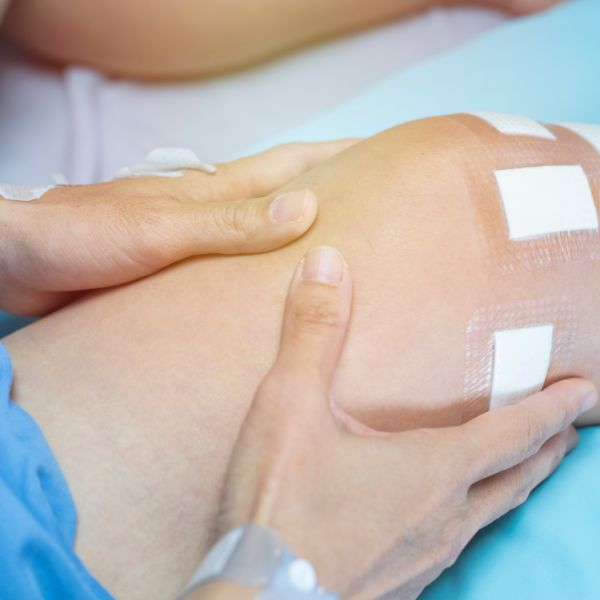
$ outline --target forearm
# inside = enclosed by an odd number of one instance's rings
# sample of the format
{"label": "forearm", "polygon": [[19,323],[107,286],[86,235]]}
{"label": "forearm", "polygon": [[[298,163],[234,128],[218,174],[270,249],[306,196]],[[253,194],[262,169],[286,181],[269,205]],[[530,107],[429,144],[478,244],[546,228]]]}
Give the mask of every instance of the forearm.
{"label": "forearm", "polygon": [[10,38],[57,62],[87,64],[118,76],[166,78],[208,75],[248,64],[313,41],[399,18],[432,5],[434,0],[377,0],[365,3],[358,0],[305,0],[261,0],[252,2],[208,0],[179,0],[172,2],[160,0],[150,3],[139,0],[102,2],[63,0],[15,0],[7,16],[5,31]]}

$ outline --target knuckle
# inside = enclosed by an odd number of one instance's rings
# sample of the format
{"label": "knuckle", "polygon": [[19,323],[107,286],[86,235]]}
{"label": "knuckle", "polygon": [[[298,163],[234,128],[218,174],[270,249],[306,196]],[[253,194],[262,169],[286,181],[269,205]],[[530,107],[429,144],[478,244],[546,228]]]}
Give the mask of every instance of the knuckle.
{"label": "knuckle", "polygon": [[519,455],[528,455],[532,450],[535,451],[539,449],[544,441],[545,437],[545,432],[542,423],[532,413],[526,413],[523,417],[523,421],[522,426],[524,434],[520,442],[519,449]]}
{"label": "knuckle", "polygon": [[564,402],[560,404],[557,408],[556,416],[556,420],[558,424],[558,428],[562,430],[566,428],[570,425],[574,418],[574,414],[572,405],[574,400],[570,398],[571,402]]}
{"label": "knuckle", "polygon": [[503,479],[503,484],[511,496],[514,497],[518,496],[524,488],[525,482],[528,478],[527,467],[527,463],[522,463],[505,472]]}
{"label": "knuckle", "polygon": [[548,443],[546,451],[548,455],[546,472],[545,475],[549,475],[555,471],[563,460],[567,450],[567,442],[566,435],[563,434],[556,437]]}
{"label": "knuckle", "polygon": [[302,335],[309,334],[321,334],[336,330],[340,327],[340,309],[336,298],[328,294],[311,294],[292,306],[290,311],[289,322],[290,329],[293,333]]}
{"label": "knuckle", "polygon": [[506,485],[508,489],[509,501],[509,509],[513,509],[521,505],[528,499],[532,486],[533,475],[528,465],[524,463],[514,468],[506,474]]}
{"label": "knuckle", "polygon": [[217,204],[210,212],[211,218],[217,232],[225,239],[243,240],[252,236],[255,231],[256,220],[252,210],[247,207],[242,207],[235,204]]}

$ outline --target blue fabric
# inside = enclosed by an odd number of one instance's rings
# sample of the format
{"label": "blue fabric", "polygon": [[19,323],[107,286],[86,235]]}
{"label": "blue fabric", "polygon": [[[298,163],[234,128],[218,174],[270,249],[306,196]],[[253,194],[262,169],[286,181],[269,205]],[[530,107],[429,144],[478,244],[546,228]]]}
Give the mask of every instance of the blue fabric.
{"label": "blue fabric", "polygon": [[108,600],[112,597],[94,580],[76,556],[73,548],[76,530],[77,513],[66,483],[40,429],[26,412],[9,400],[12,381],[12,368],[7,350],[0,344],[0,597],[4,600],[63,600],[69,598],[85,600]]}
{"label": "blue fabric", "polygon": [[[427,116],[477,110],[485,110],[531,116],[543,121],[575,121],[600,123],[600,0],[581,0],[570,2],[546,13],[511,22],[455,51],[399,73],[336,109],[249,150],[253,152],[280,143],[297,140],[322,140],[352,136],[369,136],[399,123]],[[600,599],[600,517],[600,427],[581,431],[581,443],[553,477],[534,492],[525,505],[481,532],[468,547],[457,563],[424,592],[423,600],[535,600]]]}

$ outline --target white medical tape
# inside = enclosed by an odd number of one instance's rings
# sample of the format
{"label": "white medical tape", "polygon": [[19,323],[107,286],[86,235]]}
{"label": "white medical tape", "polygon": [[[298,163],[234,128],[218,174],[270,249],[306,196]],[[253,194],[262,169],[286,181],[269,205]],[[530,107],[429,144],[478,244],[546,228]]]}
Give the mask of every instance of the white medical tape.
{"label": "white medical tape", "polygon": [[490,402],[490,410],[506,405],[514,403],[537,391],[541,390],[546,379],[550,365],[554,327],[551,323],[528,327],[495,331],[493,337],[494,350],[492,384]]}
{"label": "white medical tape", "polygon": [[569,130],[581,137],[591,145],[600,153],[600,125],[573,123],[557,123],[556,125]]}
{"label": "white medical tape", "polygon": [[465,351],[465,402],[480,411],[514,402],[541,388],[545,382],[553,382],[572,373],[572,359],[578,331],[577,312],[567,297],[546,297],[538,300],[526,300],[504,304],[494,304],[478,309],[467,325]]}
{"label": "white medical tape", "polygon": [[510,240],[521,240],[556,233],[589,230],[598,230],[598,217],[593,195],[588,179],[582,167],[578,165],[558,165],[499,170],[495,172],[508,229]]}
{"label": "white medical tape", "polygon": [[183,169],[199,170],[213,175],[217,170],[214,165],[201,161],[195,153],[191,149],[176,147],[162,147],[154,150],[147,155],[142,162],[132,167],[126,167],[122,169],[116,174],[115,178],[124,178],[148,176],[171,177],[179,177],[184,174]]}
{"label": "white medical tape", "polygon": [[516,116],[492,112],[469,112],[468,114],[475,116],[485,121],[500,132],[506,135],[517,136],[530,136],[552,140],[556,139],[555,135],[549,130],[539,123],[531,118],[520,116]]}
{"label": "white medical tape", "polygon": [[6,199],[20,201],[30,201],[37,200],[43,196],[47,192],[57,186],[51,185],[38,187],[24,186],[2,183],[0,183],[0,195]]}

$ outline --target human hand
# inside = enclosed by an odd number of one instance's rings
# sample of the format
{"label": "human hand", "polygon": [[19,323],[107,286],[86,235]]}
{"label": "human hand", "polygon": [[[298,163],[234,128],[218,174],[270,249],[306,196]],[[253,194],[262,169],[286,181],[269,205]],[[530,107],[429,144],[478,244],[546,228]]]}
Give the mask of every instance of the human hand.
{"label": "human hand", "polygon": [[348,268],[335,250],[323,248],[309,252],[294,275],[287,301],[279,352],[274,365],[259,387],[235,447],[226,482],[219,530],[221,534],[239,525],[252,522],[275,530],[297,555],[310,561],[316,568],[320,584],[346,598],[372,598],[395,589],[397,599],[415,599],[428,584],[454,562],[475,532],[526,500],[530,492],[556,469],[566,452],[577,443],[577,435],[571,425],[577,416],[596,402],[596,393],[591,383],[576,379],[561,381],[519,403],[486,413],[458,427],[411,430],[396,434],[361,435],[351,423],[341,427],[337,409],[330,406],[330,386],[349,320],[351,301],[351,283]]}
{"label": "human hand", "polygon": [[258,155],[221,165],[214,176],[192,170],[177,178],[145,177],[84,186],[61,186],[50,190],[41,198],[33,202],[16,202],[0,198],[0,310],[26,315],[44,314],[74,299],[79,291],[118,285],[141,278],[188,257],[207,253],[230,254],[263,252],[283,246],[300,236],[312,225],[318,211],[317,200],[309,190],[299,190],[280,196],[276,206],[272,192],[322,161],[343,150],[354,142],[346,140],[326,143],[284,145]]}

